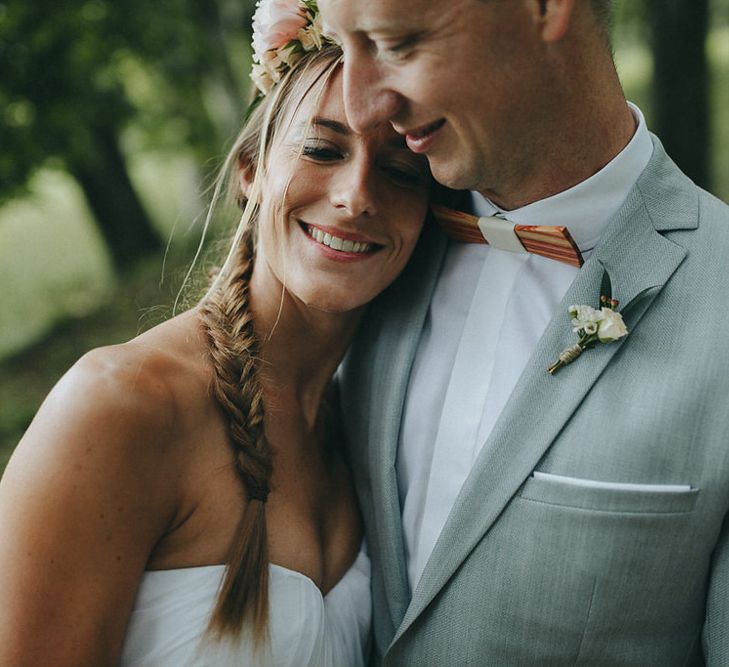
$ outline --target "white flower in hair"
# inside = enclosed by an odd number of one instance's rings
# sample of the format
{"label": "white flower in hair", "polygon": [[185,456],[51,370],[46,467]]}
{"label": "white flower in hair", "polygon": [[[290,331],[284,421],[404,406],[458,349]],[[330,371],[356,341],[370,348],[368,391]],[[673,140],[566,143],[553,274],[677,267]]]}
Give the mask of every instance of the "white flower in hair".
{"label": "white flower in hair", "polygon": [[305,51],[309,51],[315,49],[321,49],[323,44],[324,35],[321,14],[317,14],[314,18],[312,22],[308,27],[300,29],[297,36],[301,44]]}
{"label": "white flower in hair", "polygon": [[262,63],[264,54],[268,51],[276,50],[285,45],[294,37],[300,29],[306,27],[308,21],[305,13],[306,8],[300,4],[298,0],[260,0],[253,17],[253,42],[254,60]]}
{"label": "white flower in hair", "polygon": [[273,87],[275,83],[266,67],[260,64],[254,64],[251,73],[251,78],[256,86],[263,94],[267,94]]}
{"label": "white flower in hair", "polygon": [[303,56],[303,52],[299,49],[297,49],[295,44],[290,44],[278,50],[278,58],[281,63],[289,67],[293,67],[301,58]]}
{"label": "white flower in hair", "polygon": [[323,26],[316,0],[259,0],[253,18],[253,57],[254,65],[250,76],[259,90],[265,95],[284,74],[299,61],[304,53],[315,49],[320,50],[332,40],[323,33]]}

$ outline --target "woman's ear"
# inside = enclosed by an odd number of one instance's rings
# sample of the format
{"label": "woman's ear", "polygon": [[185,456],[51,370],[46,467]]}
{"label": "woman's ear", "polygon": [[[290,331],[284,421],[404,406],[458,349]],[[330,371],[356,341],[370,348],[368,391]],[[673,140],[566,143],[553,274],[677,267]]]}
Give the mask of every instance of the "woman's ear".
{"label": "woman's ear", "polygon": [[246,200],[250,198],[253,187],[253,183],[255,176],[255,170],[251,161],[245,156],[241,155],[238,159],[238,176],[241,196]]}

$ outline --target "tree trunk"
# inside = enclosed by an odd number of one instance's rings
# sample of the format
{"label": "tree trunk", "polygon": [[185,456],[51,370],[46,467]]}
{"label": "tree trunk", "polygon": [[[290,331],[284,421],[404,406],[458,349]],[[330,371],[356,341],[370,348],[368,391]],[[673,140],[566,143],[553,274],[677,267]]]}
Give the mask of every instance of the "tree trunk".
{"label": "tree trunk", "polygon": [[93,155],[89,155],[87,160],[76,160],[67,166],[81,186],[111,255],[116,271],[123,271],[145,256],[161,249],[161,241],[131,183],[124,158],[119,148],[116,137],[107,129],[97,128],[94,133]]}
{"label": "tree trunk", "polygon": [[707,189],[710,185],[709,168],[710,118],[708,80],[709,74],[705,46],[708,24],[708,0],[648,0],[649,18],[652,31],[652,47],[654,59],[654,74],[652,91],[654,126],[667,151],[682,169],[698,184]]}
{"label": "tree trunk", "polygon": [[[230,53],[225,43],[225,31],[218,0],[198,0],[195,6],[199,25],[203,27],[206,38],[206,51],[210,64],[208,76],[214,73],[215,80],[220,84],[221,91],[225,93],[225,104],[218,103],[210,116],[215,123],[217,132],[216,144],[224,143],[230,136],[238,133],[247,103],[251,85],[246,89],[242,88],[233,68],[240,68],[240,63],[232,63]],[[207,105],[203,103],[200,108],[205,109]]]}

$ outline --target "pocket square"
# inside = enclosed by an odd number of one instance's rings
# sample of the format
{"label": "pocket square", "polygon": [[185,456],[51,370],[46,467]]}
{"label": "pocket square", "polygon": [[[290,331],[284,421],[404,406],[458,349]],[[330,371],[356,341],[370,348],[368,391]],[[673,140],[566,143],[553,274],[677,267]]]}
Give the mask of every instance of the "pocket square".
{"label": "pocket square", "polygon": [[682,493],[689,492],[693,489],[690,485],[676,484],[643,484],[601,481],[588,479],[578,478],[549,473],[534,471],[533,476],[536,479],[585,488],[608,489],[622,491],[655,492],[668,493]]}

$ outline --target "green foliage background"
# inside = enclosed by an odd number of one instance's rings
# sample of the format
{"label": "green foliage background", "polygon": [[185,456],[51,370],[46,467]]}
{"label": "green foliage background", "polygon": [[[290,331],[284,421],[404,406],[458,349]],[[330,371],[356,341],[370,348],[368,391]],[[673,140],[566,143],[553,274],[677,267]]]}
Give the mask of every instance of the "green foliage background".
{"label": "green foliage background", "polygon": [[[249,94],[249,29],[254,0],[0,0],[0,469],[50,387],[73,361],[92,346],[120,342],[166,316],[199,237],[199,221],[206,204],[205,188],[239,125]],[[118,149],[131,185],[156,233],[169,244],[169,252],[151,254],[122,272],[115,263],[77,175],[97,171],[100,146],[111,140]],[[729,201],[729,36],[729,0],[711,0],[711,24],[706,46],[709,59],[713,135],[710,142],[713,192]],[[644,0],[617,0],[614,36],[618,66],[628,97],[639,104],[652,124],[650,24]]]}

